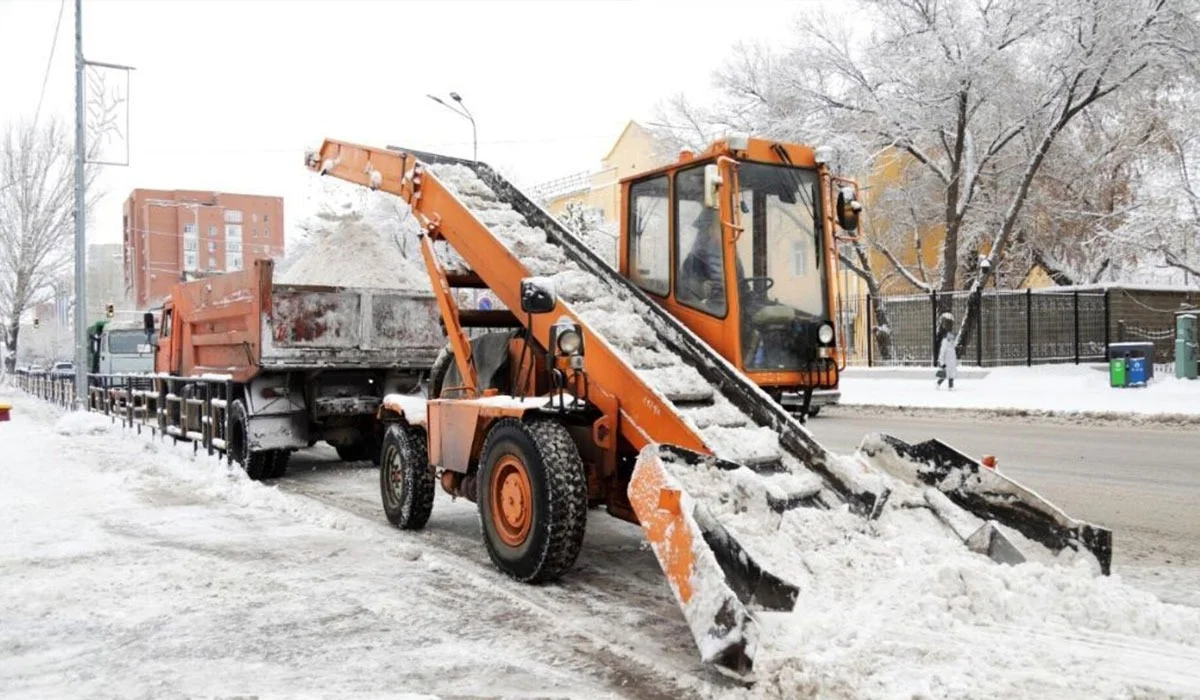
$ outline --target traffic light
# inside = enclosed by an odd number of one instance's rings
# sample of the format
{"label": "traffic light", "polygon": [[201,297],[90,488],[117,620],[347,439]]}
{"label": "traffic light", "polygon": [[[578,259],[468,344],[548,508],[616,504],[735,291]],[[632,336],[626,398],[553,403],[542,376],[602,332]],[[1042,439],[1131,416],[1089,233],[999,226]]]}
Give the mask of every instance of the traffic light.
{"label": "traffic light", "polygon": [[111,319],[115,316],[115,311],[114,304],[108,303],[106,306],[106,316]]}
{"label": "traffic light", "polygon": [[38,328],[40,325],[40,318],[36,316],[35,317],[33,322],[34,328]]}

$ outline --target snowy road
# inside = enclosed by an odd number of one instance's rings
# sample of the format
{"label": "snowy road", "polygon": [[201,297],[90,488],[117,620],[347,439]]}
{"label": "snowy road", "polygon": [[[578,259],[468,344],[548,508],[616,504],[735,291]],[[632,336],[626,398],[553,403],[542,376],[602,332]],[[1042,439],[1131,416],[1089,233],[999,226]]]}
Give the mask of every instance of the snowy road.
{"label": "snowy road", "polygon": [[532,587],[511,583],[492,568],[478,539],[473,508],[440,500],[427,532],[404,537],[379,516],[375,470],[311,462],[274,488],[265,488],[190,450],[123,432],[97,415],[75,415],[56,425],[49,406],[19,398],[13,422],[0,424],[5,486],[0,492],[0,696],[9,697],[293,696],[299,691],[330,697],[395,697],[404,693],[493,697],[683,697],[712,694],[717,679],[698,665],[690,636],[651,555],[612,518],[594,518],[581,575],[563,587]]}
{"label": "snowy road", "polygon": [[[693,642],[653,558],[635,528],[595,511],[577,570],[559,584],[536,587],[513,583],[494,570],[479,539],[475,507],[440,496],[426,531],[400,534],[381,518],[375,469],[339,463],[327,448],[298,455],[289,476],[268,487],[187,448],[129,433],[93,414],[59,418],[48,405],[18,396],[14,422],[0,424],[0,590],[0,695],[7,697],[226,697],[231,695],[349,697],[741,697],[747,694],[698,665]],[[864,531],[849,536],[877,553],[909,562],[901,569],[852,571],[869,557],[839,561],[836,549],[809,562],[821,568],[851,567],[837,599],[807,598],[802,610],[766,622],[801,645],[797,656],[781,657],[774,673],[748,695],[761,698],[826,697],[1109,697],[1200,697],[1200,614],[1103,581],[962,558],[960,547],[943,539],[893,531],[881,520],[883,539]]]}
{"label": "snowy road", "polygon": [[1200,431],[1189,429],[1124,428],[1112,425],[1061,425],[1006,418],[985,421],[977,417],[957,418],[949,415],[912,417],[880,409],[866,410],[841,405],[827,410],[808,424],[817,438],[836,451],[852,451],[867,432],[883,431],[912,442],[936,437],[972,455],[995,454],[1003,471],[1038,491],[1071,515],[1109,527],[1114,531],[1114,571],[1170,601],[1200,606],[1200,459]]}

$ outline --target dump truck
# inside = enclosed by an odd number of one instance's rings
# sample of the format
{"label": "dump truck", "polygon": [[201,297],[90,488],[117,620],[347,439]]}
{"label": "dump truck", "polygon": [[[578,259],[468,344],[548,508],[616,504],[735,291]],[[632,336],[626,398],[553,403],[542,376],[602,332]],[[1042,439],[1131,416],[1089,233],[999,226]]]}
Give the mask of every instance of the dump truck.
{"label": "dump truck", "polygon": [[[793,526],[799,516],[824,513],[834,542],[862,534],[838,518],[864,523],[920,512],[963,548],[1000,562],[1081,560],[1100,574],[1110,573],[1111,530],[1071,518],[1031,490],[937,439],[912,445],[885,434],[867,435],[853,457],[830,453],[749,371],[756,363],[773,361],[819,385],[838,361],[827,287],[811,256],[832,269],[831,230],[847,236],[856,226],[859,206],[854,183],[837,179],[812,147],[738,135],[714,142],[702,153],[683,153],[676,164],[623,180],[620,264],[608,265],[544,209],[486,164],[402,147],[377,148],[330,139],[304,157],[309,171],[396,195],[408,203],[421,227],[420,246],[449,342],[434,363],[425,392],[385,395],[378,416],[385,429],[378,477],[383,514],[400,530],[420,530],[430,521],[436,488],[478,504],[483,544],[496,568],[518,581],[552,582],[570,571],[580,555],[590,510],[598,508],[640,526],[671,587],[704,662],[737,678],[752,680],[767,614],[794,610],[806,571]],[[748,260],[752,278],[774,277],[759,261],[796,247],[815,280],[791,299],[758,294],[772,285],[741,287],[736,263]],[[486,289],[501,307],[488,311],[489,330],[469,336],[462,321],[478,312],[458,307],[456,289]],[[701,235],[710,236],[707,261],[686,259]]]}
{"label": "dump truck", "polygon": [[[158,374],[202,380],[225,379],[231,386],[229,395],[221,399],[221,409],[227,410],[228,434],[221,430],[220,445],[255,481],[284,475],[291,453],[322,440],[335,447],[340,457],[346,461],[371,460],[379,454],[380,426],[375,420],[385,394],[413,391],[425,378],[444,343],[436,301],[432,292],[274,283],[272,259],[256,259],[250,268],[176,284],[167,295],[157,318],[148,312],[144,326],[155,347],[154,368]],[[204,425],[180,426],[178,433],[202,433]],[[199,391],[199,383],[172,392]]]}

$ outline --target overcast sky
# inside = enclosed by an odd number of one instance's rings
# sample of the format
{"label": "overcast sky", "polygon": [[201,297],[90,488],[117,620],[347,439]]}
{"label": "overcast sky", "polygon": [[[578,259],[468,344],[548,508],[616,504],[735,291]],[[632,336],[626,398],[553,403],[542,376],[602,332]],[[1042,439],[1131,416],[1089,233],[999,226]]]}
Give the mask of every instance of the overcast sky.
{"label": "overcast sky", "polygon": [[[396,144],[470,157],[470,124],[425,97],[458,91],[479,123],[479,156],[525,186],[596,166],[628,119],[652,120],[659,102],[680,91],[696,96],[710,89],[712,75],[737,40],[784,41],[794,14],[816,4],[811,0],[725,2],[608,0],[472,1],[354,0],[83,0],[84,54],[89,60],[131,65],[129,167],[106,167],[99,185],[106,193],[89,228],[89,242],[119,242],[122,203],[133,187],[227,191],[284,196],[288,230],[308,211],[313,176],[302,167],[303,153],[328,137],[381,146]],[[61,0],[0,0],[0,127],[36,112]],[[73,0],[66,0],[41,114],[73,119]]]}

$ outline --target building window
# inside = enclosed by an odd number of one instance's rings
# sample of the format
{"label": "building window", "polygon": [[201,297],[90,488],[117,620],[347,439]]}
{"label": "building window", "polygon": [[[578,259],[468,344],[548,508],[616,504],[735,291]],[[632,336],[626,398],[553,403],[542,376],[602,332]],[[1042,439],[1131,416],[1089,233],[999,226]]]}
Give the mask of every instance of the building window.
{"label": "building window", "polygon": [[252,213],[252,223],[257,223],[258,221],[258,217],[256,213]]}
{"label": "building window", "polygon": [[225,234],[227,242],[232,239],[237,241],[240,243],[243,235],[242,226],[239,224],[226,224],[225,229]]}
{"label": "building window", "polygon": [[215,225],[210,225],[209,227],[208,234],[211,236],[216,236],[217,234],[217,226]]}
{"label": "building window", "polygon": [[198,254],[195,252],[185,252],[184,259],[184,270],[196,270],[198,267]]}
{"label": "building window", "polygon": [[227,256],[227,260],[226,271],[234,271],[241,270],[243,266],[242,256],[239,254],[232,256]]}
{"label": "building window", "polygon": [[807,262],[807,245],[802,241],[794,241],[792,245],[792,275],[798,277],[806,274]]}
{"label": "building window", "polygon": [[242,244],[240,241],[232,239],[227,239],[226,244],[226,253],[241,253],[242,249]]}
{"label": "building window", "polygon": [[263,237],[266,238],[270,238],[270,235],[269,228],[265,227],[263,229]]}
{"label": "building window", "polygon": [[197,232],[197,228],[196,224],[192,223],[188,223],[183,225],[183,233],[186,235],[190,235],[194,236]]}
{"label": "building window", "polygon": [[195,252],[199,250],[198,241],[194,239],[185,238],[184,243],[184,248],[185,252]]}
{"label": "building window", "polygon": [[663,175],[634,183],[629,190],[633,206],[629,214],[632,243],[629,250],[629,264],[632,280],[639,286],[647,291],[660,295],[667,295],[669,288],[668,186],[667,177]]}
{"label": "building window", "polygon": [[263,217],[263,223],[268,223],[269,221],[269,214],[264,214]]}
{"label": "building window", "polygon": [[224,213],[224,220],[226,224],[242,224],[242,212],[237,210],[230,210],[226,209]]}

